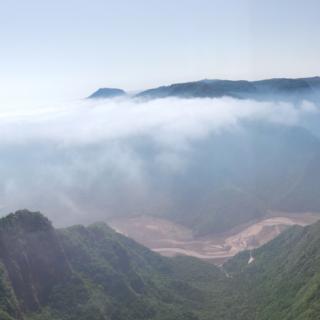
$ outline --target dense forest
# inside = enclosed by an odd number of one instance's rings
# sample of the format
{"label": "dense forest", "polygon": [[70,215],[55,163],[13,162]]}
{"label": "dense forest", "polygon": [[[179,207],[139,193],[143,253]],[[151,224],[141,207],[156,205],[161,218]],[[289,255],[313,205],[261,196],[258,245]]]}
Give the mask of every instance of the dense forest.
{"label": "dense forest", "polygon": [[316,319],[319,313],[320,273],[320,223],[306,227],[293,227],[266,245],[252,252],[253,261],[249,264],[250,252],[244,252],[230,260],[221,268],[194,258],[188,257],[165,258],[154,253],[130,239],[117,233],[103,223],[98,223],[85,227],[81,225],[63,229],[54,229],[49,220],[40,213],[23,210],[8,215],[0,220],[0,318],[4,320],[56,320],[91,319],[95,320],[110,319],[114,320],[135,319],[187,319],[191,320],[228,319]]}

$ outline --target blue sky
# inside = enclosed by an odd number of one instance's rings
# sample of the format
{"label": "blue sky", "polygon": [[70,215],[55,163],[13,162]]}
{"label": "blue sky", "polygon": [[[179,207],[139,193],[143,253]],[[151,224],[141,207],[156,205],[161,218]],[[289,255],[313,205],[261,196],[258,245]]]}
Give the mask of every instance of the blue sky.
{"label": "blue sky", "polygon": [[87,95],[101,86],[119,87],[129,90],[138,90],[163,84],[207,78],[254,79],[273,77],[294,77],[320,75],[320,43],[318,39],[320,34],[320,1],[316,0],[134,0],[101,1],[61,0],[51,1],[41,0],[0,0],[0,104],[22,101],[39,101],[43,99],[76,99]]}

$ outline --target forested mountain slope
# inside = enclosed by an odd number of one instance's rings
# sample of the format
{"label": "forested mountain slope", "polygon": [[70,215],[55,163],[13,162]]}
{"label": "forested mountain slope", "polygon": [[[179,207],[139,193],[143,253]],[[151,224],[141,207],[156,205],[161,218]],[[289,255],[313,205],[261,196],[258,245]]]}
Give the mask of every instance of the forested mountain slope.
{"label": "forested mountain slope", "polygon": [[246,252],[240,254],[225,264],[222,270],[212,265],[191,257],[164,258],[139,245],[133,241],[115,232],[103,223],[94,224],[88,227],[76,226],[64,229],[54,229],[49,221],[39,213],[23,210],[0,219],[0,320],[71,320],[86,319],[101,320],[144,319],[167,320],[173,319],[190,320],[247,320],[318,319],[320,303],[320,223],[307,227],[294,227],[266,245],[252,252],[253,260],[249,263],[250,254]]}
{"label": "forested mountain slope", "polygon": [[[116,233],[103,223],[87,227],[77,226],[65,229],[55,230],[47,219],[39,213],[24,211],[19,211],[0,220],[0,259],[1,263],[0,284],[0,319],[56,320],[67,319],[116,319],[197,319],[210,303],[210,295],[220,295],[225,286],[223,282],[224,274],[213,266],[191,258],[166,259],[152,252],[129,239]],[[214,288],[207,287],[208,279],[215,282]]]}
{"label": "forested mountain slope", "polygon": [[224,268],[233,279],[236,285],[247,294],[247,304],[255,315],[253,319],[266,320],[287,320],[291,319],[300,320],[310,320],[319,319],[320,315],[320,222],[306,227],[293,227],[288,230],[272,241],[264,246],[253,251],[252,255],[254,259],[253,263],[248,264],[250,256],[249,252],[243,252],[225,264]]}

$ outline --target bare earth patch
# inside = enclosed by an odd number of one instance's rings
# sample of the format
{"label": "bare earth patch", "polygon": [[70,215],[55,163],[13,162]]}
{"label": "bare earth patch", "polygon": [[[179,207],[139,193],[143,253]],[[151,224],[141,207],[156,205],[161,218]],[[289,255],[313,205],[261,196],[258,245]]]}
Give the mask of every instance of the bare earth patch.
{"label": "bare earth patch", "polygon": [[108,221],[109,225],[118,232],[134,239],[138,242],[165,256],[186,255],[192,256],[211,261],[217,264],[219,264],[241,251],[256,248],[273,239],[289,226],[296,225],[307,225],[313,223],[319,219],[320,215],[309,213],[291,214],[287,214],[280,212],[272,212],[269,217],[258,221],[254,221],[238,227],[226,233],[210,235],[203,237],[195,237],[190,229],[180,225],[164,219],[147,216],[140,216],[116,218]]}

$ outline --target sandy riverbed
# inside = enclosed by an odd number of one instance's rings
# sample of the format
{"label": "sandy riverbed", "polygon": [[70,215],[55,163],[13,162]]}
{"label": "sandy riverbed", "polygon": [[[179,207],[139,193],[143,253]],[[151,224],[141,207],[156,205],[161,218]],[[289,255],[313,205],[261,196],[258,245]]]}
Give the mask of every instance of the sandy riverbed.
{"label": "sandy riverbed", "polygon": [[108,221],[109,225],[117,231],[134,239],[138,242],[165,256],[188,255],[212,261],[218,264],[222,262],[241,251],[258,247],[273,239],[289,226],[296,225],[307,225],[312,223],[319,219],[320,215],[310,213],[294,214],[286,214],[279,212],[272,212],[270,216],[258,221],[254,221],[238,227],[223,234],[208,235],[204,237],[195,237],[190,229],[167,220],[148,216],[122,217]]}

